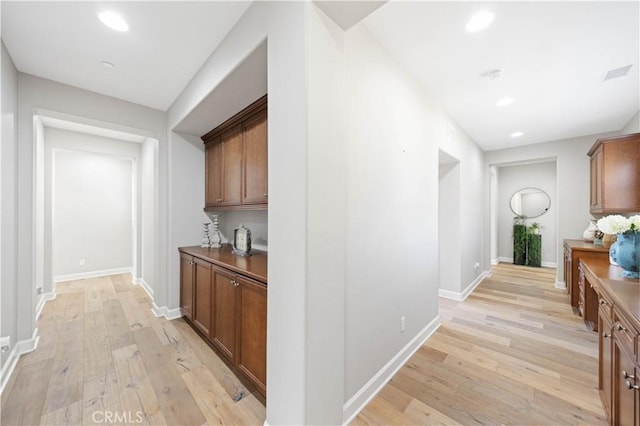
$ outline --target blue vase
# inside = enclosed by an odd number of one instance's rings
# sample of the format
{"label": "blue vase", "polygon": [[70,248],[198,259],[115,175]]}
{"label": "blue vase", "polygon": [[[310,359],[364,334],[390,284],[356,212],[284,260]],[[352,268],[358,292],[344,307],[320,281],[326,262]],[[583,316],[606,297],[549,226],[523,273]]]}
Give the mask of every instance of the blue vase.
{"label": "blue vase", "polygon": [[630,231],[621,234],[617,234],[617,241],[613,243],[610,249],[610,256],[618,265],[624,269],[623,277],[640,279],[639,269],[640,271],[640,233],[636,231]]}

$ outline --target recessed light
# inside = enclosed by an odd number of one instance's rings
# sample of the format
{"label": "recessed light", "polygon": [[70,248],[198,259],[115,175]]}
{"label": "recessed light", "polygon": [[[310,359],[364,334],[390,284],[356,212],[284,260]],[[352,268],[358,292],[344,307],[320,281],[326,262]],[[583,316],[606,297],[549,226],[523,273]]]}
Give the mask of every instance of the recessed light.
{"label": "recessed light", "polygon": [[513,132],[510,136],[513,138],[515,138],[523,136],[524,133],[519,131],[517,132]]}
{"label": "recessed light", "polygon": [[102,61],[101,64],[104,68],[111,69],[115,68],[115,66],[114,64],[107,61]]}
{"label": "recessed light", "polygon": [[514,99],[509,97],[507,97],[500,99],[496,104],[496,106],[501,107],[507,106],[513,103],[514,101]]}
{"label": "recessed light", "polygon": [[493,22],[494,18],[494,14],[490,12],[486,11],[481,11],[472,16],[467,23],[465,28],[467,32],[474,33],[486,29]]}
{"label": "recessed light", "polygon": [[99,19],[107,26],[110,28],[121,32],[128,31],[129,27],[126,21],[119,15],[113,12],[109,11],[105,11],[98,14]]}

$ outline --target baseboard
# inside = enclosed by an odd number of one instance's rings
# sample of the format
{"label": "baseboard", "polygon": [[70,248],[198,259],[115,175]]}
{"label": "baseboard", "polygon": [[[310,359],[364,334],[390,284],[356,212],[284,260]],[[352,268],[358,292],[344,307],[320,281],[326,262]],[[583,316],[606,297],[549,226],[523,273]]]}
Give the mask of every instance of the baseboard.
{"label": "baseboard", "polygon": [[35,317],[35,321],[37,322],[47,301],[55,300],[56,299],[56,295],[55,290],[51,292],[43,294],[41,298],[39,300],[36,309]]}
{"label": "baseboard", "polygon": [[566,283],[564,281],[560,281],[556,280],[555,283],[555,288],[558,289],[562,289],[566,290]]}
{"label": "baseboard", "polygon": [[483,271],[465,290],[461,292],[457,292],[449,290],[443,289],[439,289],[438,297],[441,297],[458,301],[464,301],[482,281],[484,279],[491,276],[491,273],[488,271]]}
{"label": "baseboard", "polygon": [[143,278],[139,277],[140,278],[133,278],[132,280],[132,284],[141,286],[146,292],[152,300],[154,299],[153,294],[154,296],[154,292],[153,290],[149,285]]}
{"label": "baseboard", "polygon": [[496,259],[492,259],[490,263],[491,263],[491,265],[495,266],[496,264],[497,266],[500,260],[498,259],[500,258],[494,258]]}
{"label": "baseboard", "polygon": [[[557,268],[557,262],[542,261],[541,264],[542,267],[555,268]],[[500,257],[498,258],[499,262],[508,263],[513,263],[513,258],[504,257]],[[524,266],[526,265],[521,265]]]}
{"label": "baseboard", "polygon": [[36,349],[39,341],[38,330],[36,327],[30,339],[17,342],[6,361],[3,365],[0,371],[0,396],[4,390],[7,383],[17,364],[19,357],[24,354],[31,352]]}
{"label": "baseboard", "polygon": [[168,320],[178,319],[182,317],[182,313],[180,308],[171,309],[165,306],[159,308],[154,302],[152,311],[156,317],[163,317]]}
{"label": "baseboard", "polygon": [[349,424],[358,414],[379,392],[386,384],[410,358],[428,339],[440,326],[440,317],[438,315],[403,348],[365,384],[362,388],[345,403],[343,407],[343,424]]}
{"label": "baseboard", "polygon": [[62,275],[54,277],[54,283],[76,280],[92,278],[113,275],[123,274],[132,272],[132,267],[122,267],[124,268],[119,268],[104,270],[83,272],[74,274]]}

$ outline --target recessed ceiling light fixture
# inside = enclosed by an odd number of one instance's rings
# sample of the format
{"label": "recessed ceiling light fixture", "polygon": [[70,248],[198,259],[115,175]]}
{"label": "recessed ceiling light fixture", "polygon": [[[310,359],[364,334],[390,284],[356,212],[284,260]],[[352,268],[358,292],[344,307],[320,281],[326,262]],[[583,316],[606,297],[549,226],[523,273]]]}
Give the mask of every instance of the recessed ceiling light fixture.
{"label": "recessed ceiling light fixture", "polygon": [[118,31],[123,32],[128,31],[129,27],[126,21],[119,15],[114,12],[109,11],[105,11],[98,14],[99,19],[107,26],[112,29]]}
{"label": "recessed ceiling light fixture", "polygon": [[108,69],[112,69],[116,67],[115,66],[114,64],[107,61],[102,61],[101,64],[104,68]]}
{"label": "recessed ceiling light fixture", "polygon": [[481,11],[472,16],[467,23],[465,27],[466,31],[472,33],[478,32],[483,30],[490,26],[494,19],[494,14],[490,12],[486,11]]}
{"label": "recessed ceiling light fixture", "polygon": [[504,107],[509,105],[513,103],[514,101],[514,99],[509,97],[507,97],[500,99],[496,104],[496,106],[500,107]]}
{"label": "recessed ceiling light fixture", "polygon": [[519,131],[511,133],[510,137],[515,138],[523,136],[524,133]]}

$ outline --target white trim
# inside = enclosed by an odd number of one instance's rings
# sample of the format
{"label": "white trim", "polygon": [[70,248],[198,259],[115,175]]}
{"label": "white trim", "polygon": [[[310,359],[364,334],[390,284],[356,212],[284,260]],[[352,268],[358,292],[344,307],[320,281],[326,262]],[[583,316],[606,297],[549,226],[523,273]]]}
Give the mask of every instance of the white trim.
{"label": "white trim", "polygon": [[0,371],[0,394],[2,394],[7,383],[17,364],[19,357],[24,354],[31,352],[36,349],[39,341],[38,328],[34,329],[32,337],[26,340],[16,342],[14,347],[6,361],[3,365]]}
{"label": "white trim", "polygon": [[494,258],[496,259],[491,259],[490,264],[491,262],[491,265],[495,266],[496,264],[497,266],[500,261],[500,258]]}
{"label": "white trim", "polygon": [[93,278],[114,275],[123,274],[132,272],[132,267],[124,267],[122,268],[117,268],[105,270],[83,272],[79,273],[64,275],[54,276],[54,282],[57,283],[59,282]]}
{"label": "white trim", "polygon": [[[542,261],[541,264],[542,267],[555,268],[557,268],[557,262]],[[500,262],[509,263],[513,263],[513,258],[503,257],[499,257],[498,259]],[[527,266],[525,265],[519,265],[522,266]]]}
{"label": "white trim", "polygon": [[144,279],[140,277],[141,278],[133,278],[132,280],[132,284],[141,286],[146,292],[152,300],[154,299],[153,295],[154,291]]}
{"label": "white trim", "polygon": [[487,271],[483,271],[463,292],[457,292],[449,290],[443,289],[439,289],[439,297],[441,297],[458,301],[464,301],[482,281],[483,279],[491,276],[491,272]]}
{"label": "white trim", "polygon": [[165,306],[159,308],[154,301],[152,311],[156,317],[163,317],[168,320],[171,320],[179,318],[183,316],[180,308],[171,309]]}
{"label": "white trim", "polygon": [[47,301],[55,300],[56,299],[56,295],[55,290],[51,292],[43,294],[40,298],[36,308],[35,319],[36,323],[37,322]]}
{"label": "white trim", "polygon": [[556,280],[555,283],[555,288],[558,289],[562,289],[566,290],[567,288],[566,283],[564,281],[560,281]]}
{"label": "white trim", "polygon": [[349,424],[358,414],[379,392],[386,384],[397,372],[440,326],[440,316],[438,315],[428,324],[403,348],[385,365],[357,392],[343,405],[343,424]]}

